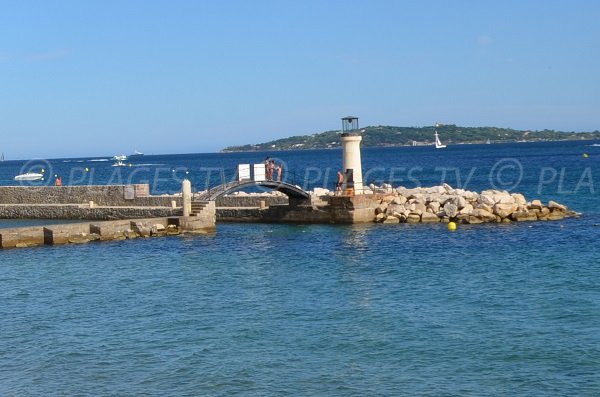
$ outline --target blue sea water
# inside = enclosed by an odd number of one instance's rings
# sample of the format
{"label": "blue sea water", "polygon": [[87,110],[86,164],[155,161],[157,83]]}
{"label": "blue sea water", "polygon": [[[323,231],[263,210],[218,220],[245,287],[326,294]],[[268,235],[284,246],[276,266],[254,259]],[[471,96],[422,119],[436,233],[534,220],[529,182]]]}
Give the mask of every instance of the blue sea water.
{"label": "blue sea water", "polygon": [[[474,191],[496,187],[525,192],[528,198],[555,199],[584,214],[581,218],[562,221],[501,225],[462,225],[453,234],[443,225],[315,225],[219,224],[215,233],[206,235],[0,251],[0,396],[74,395],[164,395],[181,396],[278,395],[571,396],[600,395],[600,196],[600,148],[587,141],[531,144],[450,146],[442,151],[429,148],[363,149],[363,171],[369,180],[408,186],[446,183]],[[268,153],[232,153],[199,155],[145,156],[139,161],[189,176],[198,190],[206,180],[207,169],[232,168],[240,162],[261,162]],[[340,151],[272,152],[309,187],[330,185],[342,159]],[[156,193],[177,191],[180,176],[151,179],[152,170],[135,173],[131,181],[150,180]],[[92,163],[94,183],[108,183],[113,171],[109,164]],[[8,184],[25,162],[0,162],[0,178]],[[75,159],[45,161],[45,166],[68,176]],[[130,178],[137,166],[123,168],[123,178]],[[63,177],[63,182],[88,183]],[[318,176],[319,169],[331,169]]]}

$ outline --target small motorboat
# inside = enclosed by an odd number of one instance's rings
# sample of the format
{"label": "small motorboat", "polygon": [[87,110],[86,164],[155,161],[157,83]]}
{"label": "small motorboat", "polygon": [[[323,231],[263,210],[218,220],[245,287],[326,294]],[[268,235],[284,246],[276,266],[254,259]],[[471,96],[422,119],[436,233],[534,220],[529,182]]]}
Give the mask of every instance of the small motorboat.
{"label": "small motorboat", "polygon": [[113,160],[119,161],[123,161],[127,160],[127,156],[125,155],[115,155],[117,156],[113,156]]}
{"label": "small motorboat", "polygon": [[111,165],[114,167],[124,167],[126,166],[126,162],[125,164],[124,162],[119,160],[120,161],[118,161]]}
{"label": "small motorboat", "polygon": [[30,172],[29,173],[21,174],[14,177],[14,180],[19,181],[31,181],[42,180],[44,177],[44,175],[40,173],[36,173]]}

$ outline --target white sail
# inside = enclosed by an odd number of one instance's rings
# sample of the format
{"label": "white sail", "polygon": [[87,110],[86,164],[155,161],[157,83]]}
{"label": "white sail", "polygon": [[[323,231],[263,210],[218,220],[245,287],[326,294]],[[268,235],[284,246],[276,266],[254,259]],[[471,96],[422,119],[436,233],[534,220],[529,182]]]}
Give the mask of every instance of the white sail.
{"label": "white sail", "polygon": [[[443,145],[440,140],[439,137],[437,130],[436,128],[435,133],[435,147],[438,149],[442,148],[446,148],[446,145]],[[437,128],[437,125],[436,126]]]}

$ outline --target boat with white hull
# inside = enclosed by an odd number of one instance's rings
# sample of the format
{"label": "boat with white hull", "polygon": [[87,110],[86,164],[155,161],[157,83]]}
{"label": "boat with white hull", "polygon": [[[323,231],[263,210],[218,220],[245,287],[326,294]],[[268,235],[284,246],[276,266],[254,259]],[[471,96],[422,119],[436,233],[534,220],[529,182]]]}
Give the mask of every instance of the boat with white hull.
{"label": "boat with white hull", "polygon": [[44,176],[44,175],[40,173],[36,173],[28,172],[30,173],[21,174],[14,177],[15,182],[16,181],[31,181],[42,180]]}

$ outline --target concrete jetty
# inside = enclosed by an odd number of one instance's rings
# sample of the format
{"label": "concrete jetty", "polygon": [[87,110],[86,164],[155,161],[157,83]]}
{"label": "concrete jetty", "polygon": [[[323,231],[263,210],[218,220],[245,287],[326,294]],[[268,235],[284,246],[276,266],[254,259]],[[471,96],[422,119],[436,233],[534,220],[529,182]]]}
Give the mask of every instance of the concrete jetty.
{"label": "concrete jetty", "polygon": [[33,187],[16,186],[0,187],[0,219],[47,219],[80,220],[84,222],[15,228],[0,228],[0,248],[15,248],[48,245],[72,244],[159,236],[176,235],[184,233],[204,233],[214,230],[216,222],[214,202],[197,204],[193,213],[184,214],[184,204],[191,207],[191,196],[187,195],[153,196],[149,194],[149,187],[146,183],[137,185]]}
{"label": "concrete jetty", "polygon": [[16,228],[0,228],[0,248],[23,248],[47,245],[80,244],[98,241],[107,241],[154,237],[170,236],[191,233],[208,233],[215,229],[214,219],[193,216],[187,217],[180,216],[178,217],[137,219],[133,220],[123,220],[96,222],[87,222]]}

